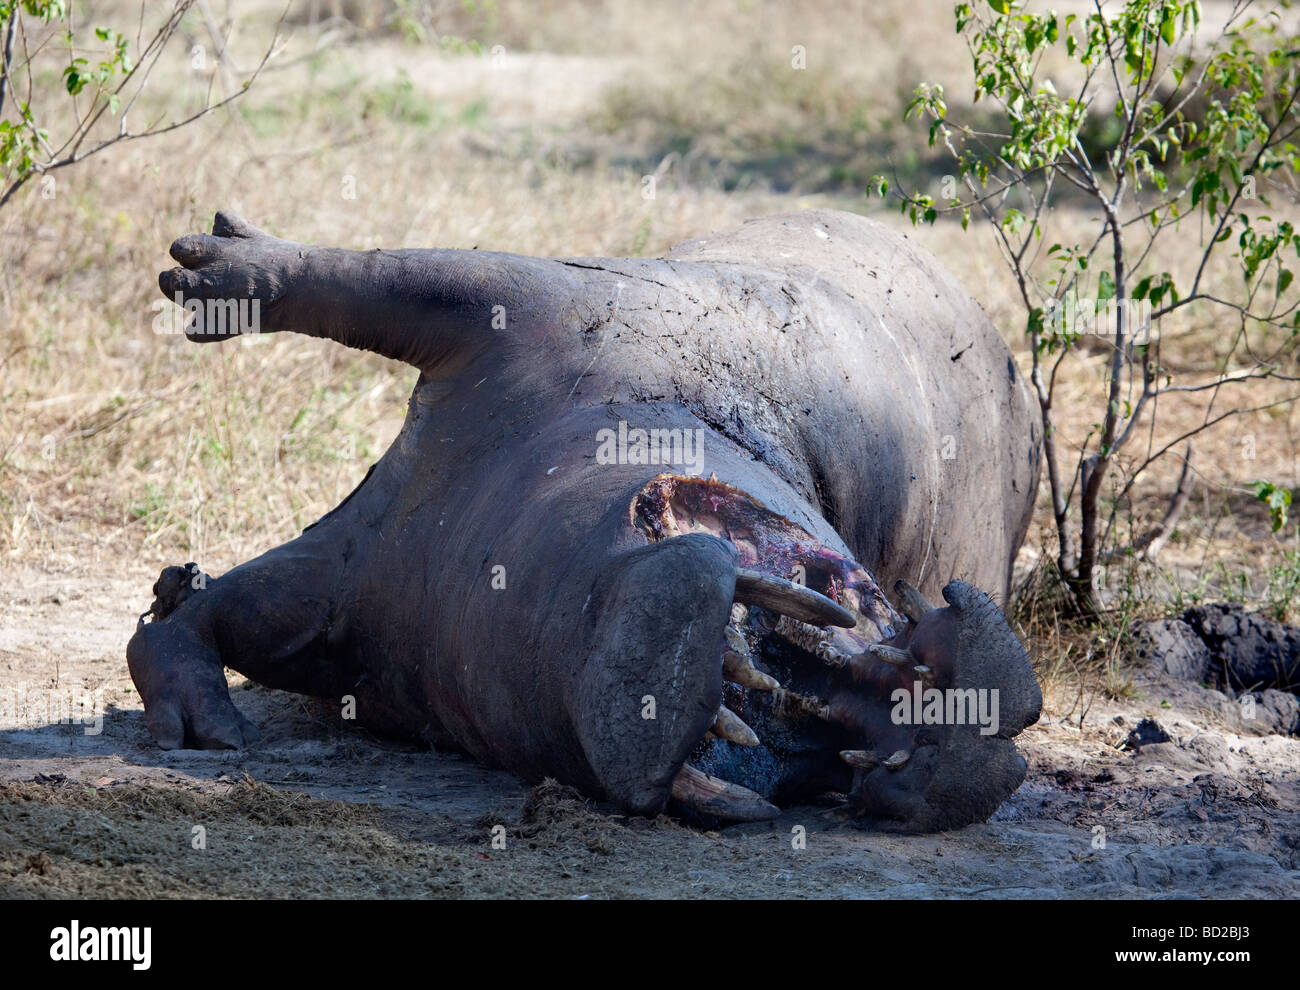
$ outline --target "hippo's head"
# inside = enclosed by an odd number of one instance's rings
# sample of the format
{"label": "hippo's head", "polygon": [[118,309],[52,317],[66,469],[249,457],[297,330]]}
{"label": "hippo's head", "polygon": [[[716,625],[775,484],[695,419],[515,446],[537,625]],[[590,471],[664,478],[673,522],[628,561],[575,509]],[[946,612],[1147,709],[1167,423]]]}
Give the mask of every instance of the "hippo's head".
{"label": "hippo's head", "polygon": [[[671,782],[671,794],[682,807],[727,821],[763,819],[778,814],[776,806],[838,792],[850,814],[875,824],[912,831],[935,831],[985,819],[1021,784],[1027,767],[1010,740],[1038,718],[1042,698],[1024,650],[990,597],[959,580],[943,588],[948,607],[935,610],[913,587],[898,581],[901,615],[863,566],[738,489],[720,481],[663,474],[641,489],[629,509],[629,522],[650,540],[650,550],[681,550],[673,567],[650,572],[657,587],[631,581],[637,606],[666,632],[618,627],[615,638],[655,642],[661,657],[672,653],[672,638],[716,655],[685,663],[690,670],[721,670],[721,676],[686,685],[665,672],[666,689],[699,698],[700,712],[674,735],[690,754]],[[673,605],[680,590],[719,555],[718,570],[734,569],[734,592],[713,607]],[[599,731],[587,750],[628,752],[627,742],[612,743]],[[633,604],[600,602],[624,612]],[[654,778],[640,767],[638,781]]]}

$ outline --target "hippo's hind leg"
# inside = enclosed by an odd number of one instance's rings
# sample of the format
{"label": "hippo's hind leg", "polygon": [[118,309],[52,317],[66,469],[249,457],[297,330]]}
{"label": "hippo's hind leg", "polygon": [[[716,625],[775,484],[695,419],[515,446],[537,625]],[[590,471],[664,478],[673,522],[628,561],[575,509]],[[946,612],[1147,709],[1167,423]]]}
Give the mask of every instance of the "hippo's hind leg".
{"label": "hippo's hind leg", "polygon": [[131,676],[143,700],[148,729],[161,748],[239,748],[255,740],[258,733],[231,701],[223,670],[227,666],[265,685],[322,697],[340,694],[348,673],[329,660],[327,648],[338,578],[334,557],[294,542],[272,551],[217,578],[209,578],[192,565],[165,568],[154,587],[153,622],[142,620],[126,651]]}

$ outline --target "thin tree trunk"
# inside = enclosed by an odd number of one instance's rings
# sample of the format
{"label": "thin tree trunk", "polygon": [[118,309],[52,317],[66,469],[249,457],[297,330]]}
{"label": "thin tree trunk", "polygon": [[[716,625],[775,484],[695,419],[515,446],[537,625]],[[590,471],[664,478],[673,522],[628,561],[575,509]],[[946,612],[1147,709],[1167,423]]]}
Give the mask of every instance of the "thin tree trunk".
{"label": "thin tree trunk", "polygon": [[1100,512],[1101,490],[1113,454],[1120,418],[1120,402],[1128,327],[1128,316],[1125,261],[1122,229],[1112,203],[1107,206],[1107,215],[1112,237],[1116,315],[1114,349],[1111,362],[1107,409],[1097,453],[1086,461],[1083,470],[1083,486],[1080,504],[1081,533],[1078,565],[1069,582],[1077,606],[1084,614],[1095,615],[1098,609],[1094,573],[1097,560]]}

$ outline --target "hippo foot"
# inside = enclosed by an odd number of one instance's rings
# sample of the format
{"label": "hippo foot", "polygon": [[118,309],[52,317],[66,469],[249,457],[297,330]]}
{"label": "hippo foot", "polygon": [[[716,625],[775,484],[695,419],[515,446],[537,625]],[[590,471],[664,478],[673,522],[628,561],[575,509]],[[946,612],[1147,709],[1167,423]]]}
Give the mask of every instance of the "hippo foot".
{"label": "hippo foot", "polygon": [[798,525],[769,511],[745,493],[718,481],[662,475],[645,487],[632,506],[633,521],[653,541],[702,532],[725,539],[736,548],[740,562],[730,622],[719,633],[718,659],[725,680],[717,717],[673,782],[672,797],[683,809],[720,820],[753,820],[774,817],[783,805],[838,791],[852,815],[909,831],[934,831],[985,819],[1023,782],[1026,766],[1010,739],[1038,719],[1042,698],[1023,649],[989,596],[958,580],[942,589],[948,608],[934,609],[914,587],[896,583],[902,615],[891,606],[865,567],[819,543]]}
{"label": "hippo foot", "polygon": [[[127,651],[128,668],[145,704],[147,729],[162,749],[196,748],[201,749],[241,748],[255,741],[260,734],[232,703],[218,649],[189,622],[168,621],[181,605],[204,592],[208,578],[193,563],[165,568],[153,588],[155,599],[149,612],[142,616]],[[145,620],[151,614],[154,620],[147,624]]]}
{"label": "hippo foot", "polygon": [[140,625],[146,617],[152,616],[153,621],[160,621],[166,618],[197,591],[202,590],[209,579],[194,562],[189,562],[182,566],[175,565],[164,568],[153,587],[154,600],[148,612],[141,616]]}

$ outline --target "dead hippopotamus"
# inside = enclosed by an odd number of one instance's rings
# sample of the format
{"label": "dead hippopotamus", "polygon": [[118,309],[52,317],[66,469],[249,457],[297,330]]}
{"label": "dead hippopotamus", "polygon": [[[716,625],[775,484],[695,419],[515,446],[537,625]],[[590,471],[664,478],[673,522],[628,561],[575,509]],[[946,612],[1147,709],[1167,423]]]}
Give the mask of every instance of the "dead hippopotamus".
{"label": "dead hippopotamus", "polygon": [[[256,733],[229,698],[223,666],[265,685],[355,705],[356,718],[376,730],[458,748],[533,781],[549,775],[638,815],[685,809],[728,821],[772,817],[780,806],[835,793],[857,819],[906,830],[940,830],[987,818],[1025,777],[1012,737],[1037,719],[1042,698],[1024,650],[983,587],[1006,596],[1012,559],[1027,529],[1039,474],[1039,441],[1028,391],[1008,351],[978,305],[933,258],[878,223],[842,212],[808,211],[766,218],[674,248],[664,259],[545,259],[473,250],[336,251],[281,240],[220,212],[210,234],[180,237],[158,282],[168,298],[230,307],[253,299],[262,331],[294,330],[402,360],[421,370],[398,438],[341,505],[289,542],[217,578],[199,580],[190,566],[165,569],[126,653],[152,735],[162,747],[243,747]],[[191,340],[219,340],[251,328],[196,320],[185,333]],[[877,583],[895,581],[901,616]]]}

